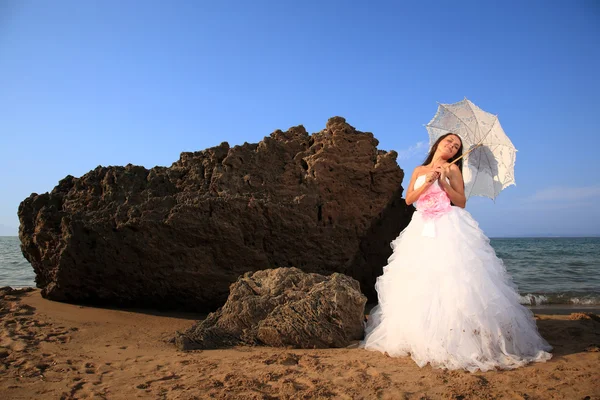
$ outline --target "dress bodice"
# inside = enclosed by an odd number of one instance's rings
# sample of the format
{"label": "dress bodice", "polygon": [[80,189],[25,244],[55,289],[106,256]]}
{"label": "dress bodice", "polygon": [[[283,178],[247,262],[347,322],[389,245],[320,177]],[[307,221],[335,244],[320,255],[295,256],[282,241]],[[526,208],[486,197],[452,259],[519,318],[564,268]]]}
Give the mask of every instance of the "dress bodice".
{"label": "dress bodice", "polygon": [[[439,185],[437,180],[431,184],[431,186],[420,195],[415,205],[418,211],[422,212],[424,216],[428,219],[434,218],[443,214],[449,211],[451,207],[450,199],[448,195]],[[425,183],[426,175],[420,175],[414,183],[414,188],[415,190],[419,188]]]}
{"label": "dress bodice", "polygon": [[414,188],[415,190],[422,186],[425,182],[426,178],[426,175],[419,175],[414,184]]}
{"label": "dress bodice", "polygon": [[[425,183],[426,179],[426,175],[424,174],[418,176],[414,184],[414,188],[415,190],[422,186]],[[439,187],[439,184],[437,180],[432,184],[432,186],[437,185],[435,186]],[[447,178],[446,179],[449,183],[449,179]]]}

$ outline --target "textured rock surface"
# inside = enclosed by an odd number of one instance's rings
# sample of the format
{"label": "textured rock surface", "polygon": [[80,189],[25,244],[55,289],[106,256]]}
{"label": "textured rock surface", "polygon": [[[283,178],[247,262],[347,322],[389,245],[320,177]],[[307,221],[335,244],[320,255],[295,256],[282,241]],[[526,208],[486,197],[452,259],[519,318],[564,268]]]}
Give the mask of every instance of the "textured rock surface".
{"label": "textured rock surface", "polygon": [[315,348],[344,347],[361,338],[363,334],[364,309],[367,299],[360,291],[360,287],[357,281],[347,276],[335,273],[327,277],[319,274],[305,273],[296,268],[279,268],[248,273],[241,277],[232,285],[228,299],[223,307],[185,332],[178,334],[175,340],[178,347],[183,350],[200,349],[212,349],[220,347],[246,344],[251,345],[261,344],[276,347]]}
{"label": "textured rock surface", "polygon": [[373,298],[374,282],[391,251],[389,243],[408,224],[412,211],[401,198],[403,173],[396,163],[396,153],[377,150],[378,142],[371,133],[358,132],[340,116],[328,120],[325,130],[309,135],[302,126],[274,132],[259,143],[231,147],[226,143],[199,152],[185,153],[170,167],[156,167],[149,170],[139,166],[98,167],[79,178],[67,176],[48,194],[33,194],[22,202],[19,209],[21,249],[36,271],[36,282],[44,297],[61,301],[201,310],[214,310],[225,302],[230,284],[245,272],[271,268],[296,266],[305,271],[326,274],[341,272],[358,280],[364,293]]}

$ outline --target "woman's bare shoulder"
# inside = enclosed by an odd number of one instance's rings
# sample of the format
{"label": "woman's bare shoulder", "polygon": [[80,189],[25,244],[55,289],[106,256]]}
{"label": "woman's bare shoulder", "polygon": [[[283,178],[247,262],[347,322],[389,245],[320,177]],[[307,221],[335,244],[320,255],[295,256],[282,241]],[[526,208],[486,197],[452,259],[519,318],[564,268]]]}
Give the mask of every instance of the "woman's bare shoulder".
{"label": "woman's bare shoulder", "polygon": [[422,166],[417,166],[413,171],[413,175],[418,174],[422,172],[427,170],[427,167],[420,165]]}
{"label": "woman's bare shoulder", "polygon": [[455,164],[450,164],[449,167],[450,172],[453,173],[460,173],[460,168]]}

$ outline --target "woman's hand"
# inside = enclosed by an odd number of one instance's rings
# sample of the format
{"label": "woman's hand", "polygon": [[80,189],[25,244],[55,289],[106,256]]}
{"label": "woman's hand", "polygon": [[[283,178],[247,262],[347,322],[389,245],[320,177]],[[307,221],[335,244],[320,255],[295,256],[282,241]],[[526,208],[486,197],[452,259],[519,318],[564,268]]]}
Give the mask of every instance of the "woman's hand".
{"label": "woman's hand", "polygon": [[440,187],[445,188],[449,185],[447,181],[449,171],[449,167],[439,167],[435,169],[439,171],[439,177],[438,179]]}
{"label": "woman's hand", "polygon": [[464,192],[464,183],[461,171],[456,165],[448,165],[445,167],[440,167],[439,176],[439,185],[448,195],[452,203],[456,206],[464,208],[466,203],[466,198]]}
{"label": "woman's hand", "polygon": [[431,185],[435,180],[439,178],[440,174],[440,171],[437,170],[437,167],[436,170],[433,170],[427,173],[426,176],[426,183],[429,185]]}

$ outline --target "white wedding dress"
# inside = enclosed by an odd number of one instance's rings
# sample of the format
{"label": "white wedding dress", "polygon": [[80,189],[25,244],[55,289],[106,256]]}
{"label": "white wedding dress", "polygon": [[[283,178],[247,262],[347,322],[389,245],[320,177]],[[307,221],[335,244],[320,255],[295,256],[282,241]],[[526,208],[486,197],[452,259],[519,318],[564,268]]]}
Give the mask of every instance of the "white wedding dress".
{"label": "white wedding dress", "polygon": [[[487,238],[469,213],[462,208],[451,206],[449,198],[436,181],[419,199],[410,224],[391,244],[393,252],[376,283],[379,303],[371,312],[368,320],[365,339],[360,345],[366,349],[384,352],[391,356],[410,356],[421,368],[428,363],[437,368],[464,369],[469,371],[516,368],[533,361],[545,361],[551,358],[551,346],[539,335],[532,312],[519,303],[519,295],[501,260],[497,257]],[[420,187],[425,181],[424,175],[415,180],[415,188]]]}

